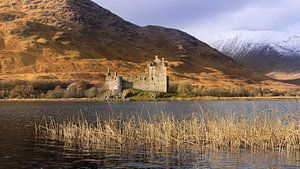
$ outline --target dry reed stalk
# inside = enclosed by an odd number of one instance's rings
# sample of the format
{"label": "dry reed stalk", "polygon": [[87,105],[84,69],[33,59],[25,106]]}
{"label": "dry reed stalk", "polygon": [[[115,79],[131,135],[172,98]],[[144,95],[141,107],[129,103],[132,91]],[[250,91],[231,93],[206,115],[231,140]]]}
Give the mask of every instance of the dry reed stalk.
{"label": "dry reed stalk", "polygon": [[245,148],[253,150],[261,149],[268,150],[275,150],[300,151],[300,122],[288,116],[284,117],[274,117],[262,116],[258,114],[251,118],[239,117],[235,114],[225,117],[211,117],[193,115],[191,119],[185,120],[176,120],[172,115],[163,115],[159,118],[147,120],[139,117],[125,120],[120,120],[116,118],[111,118],[105,121],[100,121],[98,117],[96,123],[92,124],[83,118],[73,118],[61,123],[56,122],[52,119],[43,125],[37,125],[36,131],[37,135],[51,139],[59,140],[68,143],[79,145],[83,148],[98,149],[96,148],[111,147],[124,148],[128,149],[136,147],[142,147],[153,150],[162,149],[184,149],[186,148],[199,149],[206,147],[222,149],[236,149]]}

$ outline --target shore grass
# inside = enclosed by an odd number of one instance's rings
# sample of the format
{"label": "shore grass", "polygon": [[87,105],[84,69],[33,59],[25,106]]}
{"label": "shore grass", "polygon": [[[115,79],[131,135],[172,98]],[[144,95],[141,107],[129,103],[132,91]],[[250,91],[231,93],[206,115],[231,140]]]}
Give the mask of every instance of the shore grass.
{"label": "shore grass", "polygon": [[142,98],[138,98],[118,99],[111,99],[91,98],[72,98],[52,99],[0,99],[0,102],[75,102],[98,102],[115,101],[119,102],[126,101],[229,101],[250,100],[248,101],[255,100],[300,100],[300,96],[288,96],[268,97],[215,97],[205,96],[203,97],[177,97],[159,98],[153,99],[147,98],[149,99]]}
{"label": "shore grass", "polygon": [[170,149],[174,150],[187,149],[199,149],[206,148],[235,150],[240,149],[262,150],[289,151],[300,151],[300,122],[288,115],[283,117],[265,116],[258,114],[250,118],[245,117],[232,114],[225,117],[205,115],[193,114],[191,118],[187,119],[177,120],[171,115],[162,114],[158,117],[147,119],[136,117],[124,119],[112,118],[103,121],[99,118],[93,123],[88,122],[87,120],[81,117],[77,118],[72,118],[63,122],[57,122],[53,120],[40,124],[36,124],[35,131],[37,137],[42,137],[48,139],[61,141],[67,144],[75,145],[81,148],[95,150],[107,147],[126,149],[143,148],[147,150],[165,150]]}

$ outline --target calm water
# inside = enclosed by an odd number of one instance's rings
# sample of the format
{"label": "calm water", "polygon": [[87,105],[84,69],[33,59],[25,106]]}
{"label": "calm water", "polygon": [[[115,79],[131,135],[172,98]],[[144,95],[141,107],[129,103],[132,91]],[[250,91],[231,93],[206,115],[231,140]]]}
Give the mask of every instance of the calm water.
{"label": "calm water", "polygon": [[300,168],[300,155],[298,152],[292,153],[280,152],[256,152],[254,154],[247,150],[235,151],[228,151],[210,150],[202,151],[184,150],[184,152],[175,152],[151,154],[147,153],[143,150],[137,150],[134,152],[123,152],[119,150],[105,150],[96,152],[79,150],[66,147],[63,143],[43,140],[36,140],[33,133],[33,125],[34,121],[39,121],[44,117],[50,117],[63,120],[71,116],[81,114],[91,121],[95,120],[96,113],[101,115],[102,118],[107,118],[108,114],[116,116],[129,116],[139,114],[148,117],[155,114],[168,113],[173,113],[176,118],[187,118],[193,113],[198,113],[205,112],[223,115],[230,112],[252,114],[257,112],[264,113],[276,112],[282,114],[288,112],[294,115],[295,117],[300,118],[300,102],[295,100],[288,101],[210,101],[188,102],[122,102],[118,103],[94,102],[67,102],[63,103],[55,102],[32,102],[24,103],[12,102],[0,103],[0,169],[4,169],[31,168],[35,169],[60,168],[81,168],[85,169],[92,168],[161,168],[238,168],[288,168],[292,169]]}

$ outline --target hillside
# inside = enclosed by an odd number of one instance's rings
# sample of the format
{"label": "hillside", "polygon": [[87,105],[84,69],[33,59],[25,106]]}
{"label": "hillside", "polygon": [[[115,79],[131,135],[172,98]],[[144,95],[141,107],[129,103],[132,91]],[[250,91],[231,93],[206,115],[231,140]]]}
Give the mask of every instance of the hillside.
{"label": "hillside", "polygon": [[274,78],[284,80],[291,80],[300,79],[300,37],[296,35],[281,32],[263,31],[233,31],[231,32],[227,32],[207,40],[208,43],[223,53],[231,57],[235,60],[244,65],[257,69]]}
{"label": "hillside", "polygon": [[226,56],[190,35],[178,30],[154,26],[141,27],[128,22],[89,0],[58,0],[54,1],[44,0],[1,0],[0,5],[0,80],[4,81],[11,80],[44,81],[73,81],[86,80],[99,85],[103,84],[104,75],[109,67],[118,70],[120,74],[125,76],[141,74],[144,70],[146,62],[152,60],[155,54],[163,56],[169,61],[171,82],[187,82],[195,85],[229,87],[240,85],[258,84],[262,85],[285,88],[290,85],[272,80],[251,68],[245,68]]}

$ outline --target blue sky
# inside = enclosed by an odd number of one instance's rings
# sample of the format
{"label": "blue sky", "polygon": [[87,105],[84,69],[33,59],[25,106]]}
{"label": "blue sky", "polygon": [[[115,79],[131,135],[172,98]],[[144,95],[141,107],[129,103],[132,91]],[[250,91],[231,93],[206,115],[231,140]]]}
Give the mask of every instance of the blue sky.
{"label": "blue sky", "polygon": [[300,34],[300,0],[93,0],[100,5],[127,20],[141,26],[148,25],[158,25],[180,29],[189,33],[199,38],[206,38],[213,35],[227,31],[238,30],[248,30],[279,31]]}

